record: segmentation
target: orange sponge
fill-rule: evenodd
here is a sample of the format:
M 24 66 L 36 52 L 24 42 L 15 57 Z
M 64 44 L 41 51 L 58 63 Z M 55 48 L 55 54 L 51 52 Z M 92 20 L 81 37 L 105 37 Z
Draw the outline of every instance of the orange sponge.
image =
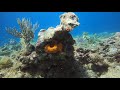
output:
M 64 46 L 60 43 L 58 44 L 51 44 L 53 45 L 47 44 L 44 49 L 46 51 L 44 52 L 50 53 L 54 53 L 61 52 L 63 47 Z

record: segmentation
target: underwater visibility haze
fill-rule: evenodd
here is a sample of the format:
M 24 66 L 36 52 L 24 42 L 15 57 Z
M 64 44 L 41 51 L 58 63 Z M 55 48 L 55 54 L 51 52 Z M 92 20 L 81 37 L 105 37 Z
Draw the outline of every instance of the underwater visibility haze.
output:
M 120 78 L 120 12 L 0 12 L 0 78 Z

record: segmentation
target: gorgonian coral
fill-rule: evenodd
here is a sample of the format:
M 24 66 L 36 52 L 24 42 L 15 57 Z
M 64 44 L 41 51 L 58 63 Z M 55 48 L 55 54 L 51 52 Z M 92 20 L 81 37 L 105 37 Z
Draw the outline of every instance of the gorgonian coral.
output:
M 21 18 L 23 19 L 21 21 L 18 17 L 17 22 L 19 24 L 21 32 L 17 32 L 19 31 L 14 27 L 15 28 L 6 28 L 6 31 L 16 37 L 23 38 L 25 42 L 25 43 L 29 43 L 34 37 L 34 33 L 37 28 L 39 27 L 38 23 L 32 25 L 32 22 L 31 24 L 30 19 Z
M 34 52 L 34 46 L 30 43 L 33 39 L 34 38 L 34 34 L 35 30 L 39 27 L 39 24 L 37 23 L 32 25 L 32 22 L 31 24 L 30 19 L 21 18 L 23 19 L 21 21 L 18 17 L 17 22 L 19 24 L 21 32 L 18 31 L 15 27 L 13 28 L 6 28 L 6 31 L 16 37 L 20 38 L 20 44 L 21 42 L 23 53 L 22 51 L 23 55 L 29 55 L 33 50 Z

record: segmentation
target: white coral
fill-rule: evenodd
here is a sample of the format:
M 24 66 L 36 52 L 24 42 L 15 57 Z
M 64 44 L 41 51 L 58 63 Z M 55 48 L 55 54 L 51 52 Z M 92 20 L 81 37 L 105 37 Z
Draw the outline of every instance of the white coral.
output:
M 52 38 L 57 31 L 64 31 L 68 29 L 68 28 L 71 29 L 67 31 L 70 31 L 74 28 L 80 24 L 78 21 L 79 18 L 72 12 L 68 12 L 66 13 L 65 13 L 60 16 L 60 21 L 61 19 L 60 25 L 57 25 L 56 28 L 52 27 L 49 27 L 46 31 L 45 29 L 41 29 L 39 33 L 38 34 L 39 40 L 40 42 L 44 42 L 44 41 Z M 64 18 L 65 15 L 66 18 Z

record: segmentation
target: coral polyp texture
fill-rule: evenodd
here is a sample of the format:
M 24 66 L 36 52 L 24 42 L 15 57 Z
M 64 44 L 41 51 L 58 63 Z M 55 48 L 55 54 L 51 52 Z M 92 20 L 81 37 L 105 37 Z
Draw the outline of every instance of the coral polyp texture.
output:
M 17 23 L 18 23 L 20 27 L 20 31 L 15 28 L 6 28 L 7 32 L 14 36 L 21 39 L 19 44 L 15 40 L 11 39 L 8 44 L 4 45 L 5 46 L 0 47 L 0 78 L 109 78 L 113 78 L 120 77 L 120 68 L 119 70 L 120 64 L 120 32 L 112 33 L 108 34 L 108 33 L 95 34 L 91 35 L 87 32 L 83 32 L 83 34 L 75 37 L 72 36 L 70 32 L 80 25 L 79 19 L 77 15 L 75 13 L 71 12 L 65 12 L 59 16 L 60 20 L 60 24 L 55 27 L 50 27 L 47 29 L 41 29 L 38 33 L 38 37 L 36 42 L 32 43 L 33 38 L 34 40 L 34 36 L 35 30 L 39 27 L 38 23 L 34 24 L 30 23 L 30 19 L 27 19 L 23 18 L 22 20 L 18 19 L 17 18 Z

